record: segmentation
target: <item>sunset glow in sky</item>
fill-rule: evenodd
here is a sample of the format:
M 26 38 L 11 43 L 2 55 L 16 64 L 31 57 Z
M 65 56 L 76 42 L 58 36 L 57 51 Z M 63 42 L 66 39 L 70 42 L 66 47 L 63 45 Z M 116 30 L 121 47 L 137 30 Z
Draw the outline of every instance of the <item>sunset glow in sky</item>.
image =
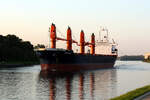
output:
M 131 54 L 135 55 L 138 54 L 143 54 L 146 52 L 150 52 L 150 5 L 150 0 L 0 0 L 0 35 L 14 34 L 27 41 L 31 41 L 34 44 L 43 44 L 48 45 L 49 40 L 48 37 L 49 36 L 48 29 L 52 22 L 55 23 L 57 29 L 66 37 L 66 33 L 68 25 L 71 27 L 73 33 L 77 40 L 79 40 L 79 35 L 82 28 L 86 35 L 87 41 L 89 37 L 90 39 L 90 34 L 94 32 L 97 37 L 101 26 L 107 27 L 110 32 L 110 36 L 115 39 L 118 44 L 119 53 L 120 55 Z

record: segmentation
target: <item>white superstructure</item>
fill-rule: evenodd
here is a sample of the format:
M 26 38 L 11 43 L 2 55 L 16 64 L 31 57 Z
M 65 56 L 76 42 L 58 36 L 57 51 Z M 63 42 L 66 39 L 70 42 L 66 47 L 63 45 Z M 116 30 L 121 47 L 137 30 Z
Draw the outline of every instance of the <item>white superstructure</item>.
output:
M 117 52 L 116 45 L 117 45 L 114 41 L 113 39 L 112 44 L 109 40 L 108 35 L 108 30 L 104 29 L 101 31 L 105 31 L 106 34 L 102 34 L 100 31 L 99 35 L 100 33 L 99 37 L 100 35 L 99 40 L 96 41 L 95 52 L 95 54 L 101 54 L 108 55 L 117 54 Z

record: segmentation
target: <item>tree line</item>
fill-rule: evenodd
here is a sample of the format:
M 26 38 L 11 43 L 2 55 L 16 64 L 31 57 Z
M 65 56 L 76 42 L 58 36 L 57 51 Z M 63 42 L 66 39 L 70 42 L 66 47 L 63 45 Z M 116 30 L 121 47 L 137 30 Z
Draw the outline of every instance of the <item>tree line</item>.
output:
M 144 56 L 142 55 L 125 55 L 120 57 L 117 59 L 124 61 L 138 61 L 136 60 L 143 61 L 144 60 Z
M 6 36 L 0 35 L 0 62 L 11 62 L 15 61 L 13 62 L 18 61 L 16 62 L 23 61 L 38 61 L 38 59 L 34 50 L 34 48 L 32 44 L 28 41 L 24 41 L 18 37 L 14 35 L 8 35 Z

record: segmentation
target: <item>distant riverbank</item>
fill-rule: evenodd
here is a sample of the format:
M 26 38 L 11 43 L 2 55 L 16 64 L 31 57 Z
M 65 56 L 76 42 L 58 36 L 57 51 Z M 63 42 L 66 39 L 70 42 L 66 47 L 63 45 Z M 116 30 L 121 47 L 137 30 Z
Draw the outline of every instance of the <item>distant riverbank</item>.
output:
M 117 60 L 126 61 L 143 61 L 144 60 L 144 56 L 142 55 L 125 55 L 117 58 L 119 59 Z

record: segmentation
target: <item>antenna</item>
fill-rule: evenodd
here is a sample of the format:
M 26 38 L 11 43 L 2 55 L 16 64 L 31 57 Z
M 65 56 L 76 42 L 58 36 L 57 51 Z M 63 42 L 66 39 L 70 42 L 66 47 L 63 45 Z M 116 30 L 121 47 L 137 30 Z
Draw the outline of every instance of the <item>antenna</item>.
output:
M 99 43 L 101 40 L 101 31 L 99 31 Z
M 100 26 L 99 37 L 99 41 L 98 42 L 102 41 L 101 40 L 101 34 L 102 26 Z
M 107 37 L 107 42 L 108 40 L 108 29 L 106 27 L 105 31 L 106 29 Z
M 115 42 L 113 38 L 112 39 L 113 44 L 115 44 Z

